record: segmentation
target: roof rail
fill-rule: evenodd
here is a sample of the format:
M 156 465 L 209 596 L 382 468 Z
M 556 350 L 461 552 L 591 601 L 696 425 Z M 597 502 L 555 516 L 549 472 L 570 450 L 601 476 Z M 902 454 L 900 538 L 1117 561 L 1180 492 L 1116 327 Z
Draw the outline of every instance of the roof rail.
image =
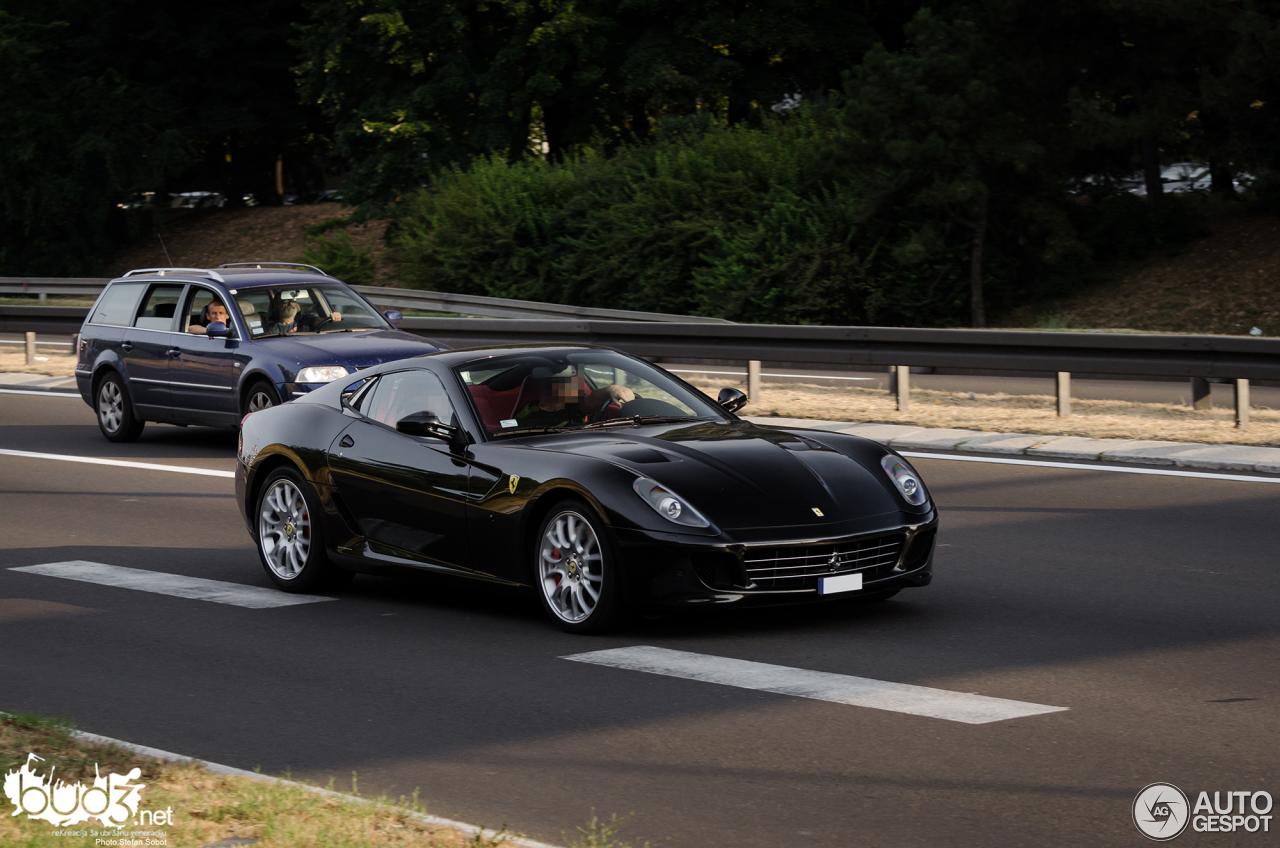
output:
M 195 274 L 207 276 L 219 282 L 225 282 L 225 278 L 214 270 L 195 268 L 170 267 L 152 268 L 134 269 L 125 273 L 122 277 L 129 277 L 137 275 L 154 274 L 161 276 L 172 274 L 183 274 L 190 275 Z
M 222 269 L 239 268 L 270 268 L 274 267 L 301 268 L 309 270 L 324 276 L 329 276 L 326 272 L 314 266 L 302 263 L 273 261 L 260 261 L 258 262 L 251 262 L 231 263 L 219 265 L 218 268 Z

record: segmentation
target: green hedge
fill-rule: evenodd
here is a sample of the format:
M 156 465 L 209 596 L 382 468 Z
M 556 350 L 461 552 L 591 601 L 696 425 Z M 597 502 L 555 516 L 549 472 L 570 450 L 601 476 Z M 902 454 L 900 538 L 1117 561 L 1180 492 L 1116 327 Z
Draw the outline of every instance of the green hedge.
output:
M 692 118 L 666 124 L 655 141 L 607 153 L 590 153 L 559 163 L 486 159 L 444 173 L 404 200 L 395 226 L 402 282 L 424 289 L 572 304 L 720 317 L 746 322 L 957 326 L 968 319 L 969 254 L 967 230 L 941 216 L 923 223 L 907 203 L 876 188 L 885 184 L 832 165 L 833 128 L 819 113 L 805 111 L 767 120 L 761 128 L 715 126 Z M 1025 220 L 993 220 L 985 259 L 987 304 L 993 312 L 1067 290 L 1081 281 L 1088 250 L 1067 251 L 1071 258 L 1053 263 Z M 1092 230 L 1101 241 L 1117 238 L 1113 209 L 1144 203 L 1134 198 L 1096 206 L 1078 215 L 1080 231 Z M 1158 222 L 1144 217 L 1140 241 L 1151 245 Z M 1105 244 L 1101 254 L 1128 254 L 1136 245 Z

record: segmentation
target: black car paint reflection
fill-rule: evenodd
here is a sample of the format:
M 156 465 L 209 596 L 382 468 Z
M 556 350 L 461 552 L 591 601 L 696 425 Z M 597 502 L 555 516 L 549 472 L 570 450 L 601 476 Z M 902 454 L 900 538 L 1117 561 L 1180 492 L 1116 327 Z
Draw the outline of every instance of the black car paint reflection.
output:
M 879 466 L 888 450 L 870 440 L 833 432 L 759 426 L 738 418 L 674 376 L 660 372 L 715 410 L 709 419 L 619 425 L 603 429 L 505 435 L 492 432 L 458 373 L 463 364 L 486 357 L 533 351 L 556 353 L 599 350 L 585 346 L 527 346 L 445 351 L 361 371 L 363 389 L 387 373 L 419 368 L 433 372 L 445 385 L 455 425 L 465 431 L 467 444 L 410 436 L 364 416 L 343 399 L 358 398 L 362 389 L 343 380 L 284 405 L 252 415 L 245 422 L 236 477 L 238 499 L 251 536 L 260 484 L 280 464 L 292 464 L 314 487 L 323 509 L 323 538 L 332 560 L 349 570 L 393 574 L 408 567 L 521 586 L 534 586 L 533 551 L 538 524 L 558 499 L 573 495 L 588 502 L 609 529 L 618 556 L 629 607 L 668 608 L 704 604 L 745 604 L 820 600 L 818 577 L 848 570 L 864 571 L 864 595 L 929 584 L 938 514 L 929 499 L 917 507 L 906 502 Z M 680 494 L 711 521 L 710 527 L 680 526 L 664 519 L 632 489 L 638 477 L 650 478 Z M 769 580 L 752 581 L 751 572 L 766 574 Z

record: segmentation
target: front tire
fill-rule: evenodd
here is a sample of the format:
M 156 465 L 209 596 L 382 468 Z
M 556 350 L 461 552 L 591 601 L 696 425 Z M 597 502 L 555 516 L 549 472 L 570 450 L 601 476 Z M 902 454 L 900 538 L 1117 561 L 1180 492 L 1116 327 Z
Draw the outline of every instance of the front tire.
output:
M 272 472 L 263 486 L 256 507 L 257 547 L 262 564 L 272 582 L 279 588 L 289 593 L 310 593 L 339 587 L 350 581 L 352 573 L 336 567 L 327 557 L 318 519 L 322 512 L 309 484 L 296 469 L 283 467 Z
M 621 583 L 616 556 L 605 526 L 590 507 L 580 500 L 572 499 L 556 504 L 544 519 L 534 540 L 534 567 L 539 599 L 550 618 L 563 630 L 573 633 L 598 633 L 618 625 L 623 610 Z
M 115 373 L 110 373 L 100 381 L 95 395 L 97 416 L 100 429 L 105 437 L 112 442 L 133 442 L 139 437 L 146 423 L 138 419 L 127 390 L 121 377 Z
M 281 405 L 281 399 L 275 387 L 265 380 L 258 380 L 251 385 L 245 396 L 242 411 L 242 416 L 276 406 Z

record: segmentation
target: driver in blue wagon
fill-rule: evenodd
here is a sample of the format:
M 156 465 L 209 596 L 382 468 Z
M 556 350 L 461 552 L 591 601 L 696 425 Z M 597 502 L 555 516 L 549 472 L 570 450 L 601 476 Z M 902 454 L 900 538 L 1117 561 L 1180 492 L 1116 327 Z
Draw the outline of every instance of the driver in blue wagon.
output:
M 635 399 L 635 393 L 630 389 L 617 384 L 606 385 L 587 393 L 585 382 L 573 365 L 561 371 L 546 367 L 534 367 L 531 376 L 541 384 L 542 396 L 516 411 L 514 417 L 521 428 L 548 427 L 564 427 L 584 424 L 609 403 L 623 404 Z

